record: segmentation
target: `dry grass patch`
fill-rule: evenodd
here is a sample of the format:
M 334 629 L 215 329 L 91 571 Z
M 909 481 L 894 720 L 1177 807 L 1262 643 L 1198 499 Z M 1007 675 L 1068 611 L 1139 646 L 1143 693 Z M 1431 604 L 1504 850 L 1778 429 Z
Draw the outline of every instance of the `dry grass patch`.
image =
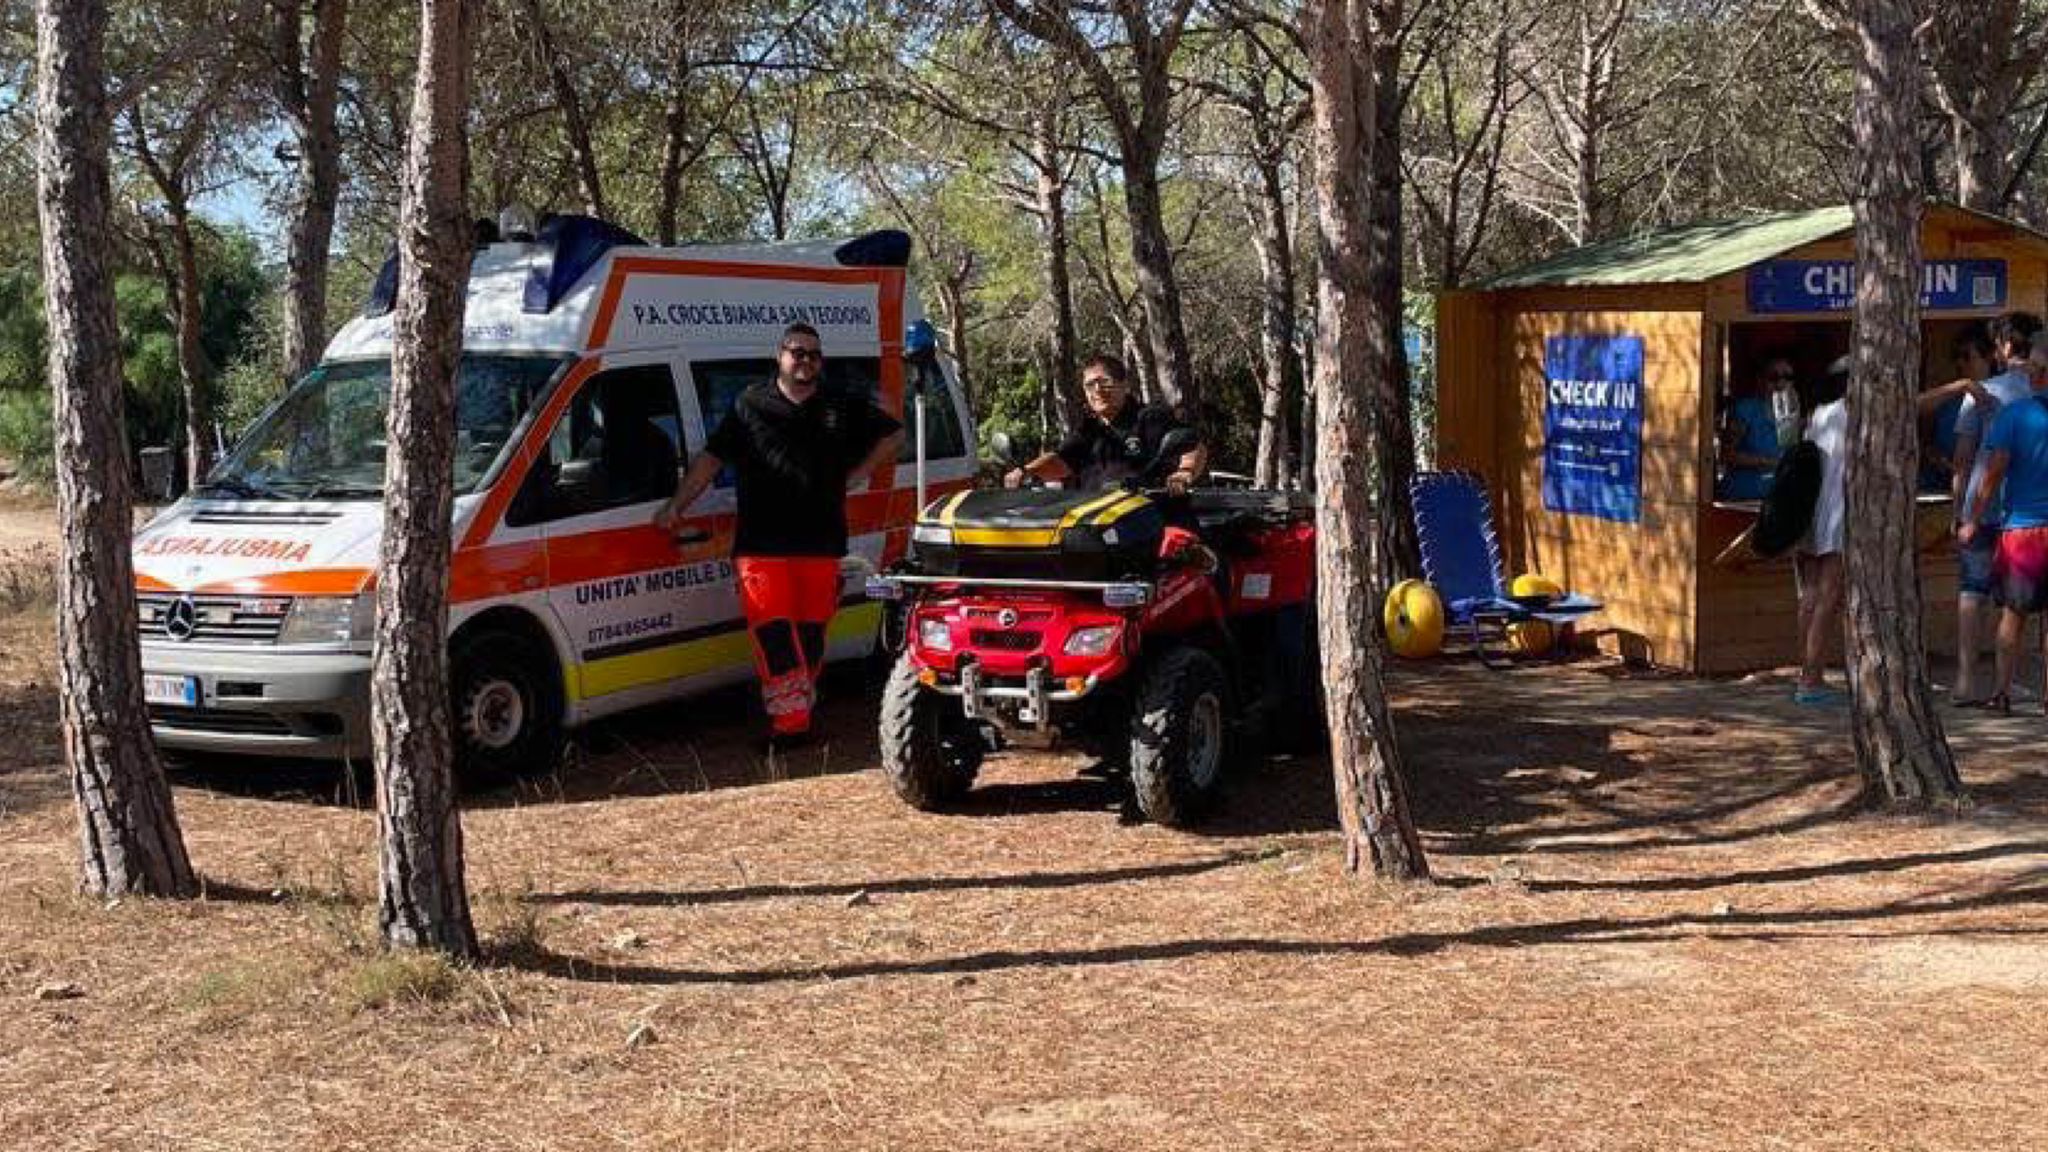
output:
M 871 706 L 841 690 L 828 704 L 833 756 L 769 768 L 729 700 L 658 708 L 592 737 L 560 778 L 473 799 L 464 820 L 483 967 L 381 953 L 375 942 L 373 819 L 325 781 L 271 769 L 183 776 L 177 802 L 210 898 L 105 907 L 69 896 L 69 810 L 57 803 L 0 811 L 1 1149 L 465 1149 L 774 1148 L 1347 1149 L 1974 1149 L 2047 1147 L 2048 1014 L 2038 1011 L 2048 888 L 2048 775 L 2038 761 L 2038 722 L 1961 720 L 1965 774 L 1984 802 L 1961 820 L 1858 817 L 1843 735 L 1824 718 L 1733 689 L 1568 668 L 1506 674 L 1400 667 L 1398 710 L 1437 884 L 1409 890 L 1350 884 L 1341 877 L 1326 766 L 1314 761 L 1248 765 L 1226 810 L 1193 834 L 1120 823 L 1118 789 L 1051 758 L 1000 758 L 958 813 L 910 813 L 861 762 Z M 37 985 L 73 980 L 78 999 L 36 1001 Z M 118 1108 L 71 1086 L 112 1082 Z

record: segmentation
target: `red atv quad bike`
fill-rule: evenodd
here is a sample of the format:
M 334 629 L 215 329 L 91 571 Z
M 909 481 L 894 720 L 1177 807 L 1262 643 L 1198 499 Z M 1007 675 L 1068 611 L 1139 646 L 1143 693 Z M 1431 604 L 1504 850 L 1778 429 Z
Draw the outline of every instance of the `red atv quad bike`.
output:
M 884 768 L 899 797 L 919 809 L 940 810 L 966 796 L 986 756 L 1008 745 L 1077 746 L 1128 777 L 1137 809 L 1161 825 L 1188 825 L 1213 801 L 1229 766 L 1262 743 L 1303 746 L 1323 733 L 1320 662 L 1315 641 L 1313 510 L 1305 495 L 1278 491 L 1198 489 L 1182 497 L 1142 488 L 1142 477 L 1125 488 L 1088 491 L 1033 489 L 962 492 L 937 500 L 918 518 L 905 564 L 868 582 L 869 596 L 896 604 L 889 641 L 900 648 L 885 690 L 879 734 Z M 1175 460 L 1186 444 L 1170 438 L 1160 457 Z

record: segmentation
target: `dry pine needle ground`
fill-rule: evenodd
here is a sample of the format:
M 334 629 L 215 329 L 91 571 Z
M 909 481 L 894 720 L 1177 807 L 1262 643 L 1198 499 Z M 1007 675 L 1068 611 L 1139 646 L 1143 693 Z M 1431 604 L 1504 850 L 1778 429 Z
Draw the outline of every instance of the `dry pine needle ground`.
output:
M 1059 758 L 1011 759 L 991 768 L 968 812 L 938 818 L 906 811 L 872 770 L 871 703 L 840 682 L 827 746 L 767 765 L 754 758 L 739 696 L 657 710 L 589 734 L 560 774 L 477 799 L 466 817 L 473 893 L 493 962 L 474 971 L 374 950 L 371 822 L 341 773 L 303 766 L 209 767 L 179 774 L 179 808 L 208 899 L 102 907 L 71 895 L 70 810 L 58 769 L 40 612 L 0 618 L 8 650 L 0 716 L 0 1149 L 1174 1148 L 2019 1149 L 2046 1147 L 2048 784 L 2040 717 L 1971 720 L 1955 737 L 1979 805 L 1960 819 L 1926 822 L 1859 816 L 1840 719 L 1779 705 L 1777 688 L 1670 681 L 1600 665 L 1494 674 L 1456 663 L 1399 670 L 1399 717 L 1439 883 L 1413 891 L 1343 883 L 1322 762 L 1246 764 L 1225 813 L 1194 835 L 1120 823 L 1115 789 Z

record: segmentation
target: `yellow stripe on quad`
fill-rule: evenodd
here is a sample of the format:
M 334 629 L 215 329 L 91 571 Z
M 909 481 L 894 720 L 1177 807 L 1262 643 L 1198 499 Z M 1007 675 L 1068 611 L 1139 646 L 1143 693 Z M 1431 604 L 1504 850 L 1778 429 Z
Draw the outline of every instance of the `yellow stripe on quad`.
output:
M 1065 530 L 1083 522 L 1094 513 L 1137 499 L 1142 503 L 1143 497 L 1131 497 L 1121 491 L 1113 491 L 1079 506 L 1066 513 L 1057 525 L 1043 528 L 952 528 L 955 544 L 1005 548 L 1048 548 L 1058 544 Z M 953 525 L 952 509 L 949 505 L 943 522 Z
M 972 488 L 955 493 L 950 497 L 943 497 L 931 506 L 937 510 L 928 519 L 949 527 L 953 524 L 958 506 L 972 494 Z
M 1150 500 L 1146 496 L 1133 494 L 1103 510 L 1089 522 L 1095 526 L 1106 526 L 1112 524 L 1128 513 L 1148 505 Z

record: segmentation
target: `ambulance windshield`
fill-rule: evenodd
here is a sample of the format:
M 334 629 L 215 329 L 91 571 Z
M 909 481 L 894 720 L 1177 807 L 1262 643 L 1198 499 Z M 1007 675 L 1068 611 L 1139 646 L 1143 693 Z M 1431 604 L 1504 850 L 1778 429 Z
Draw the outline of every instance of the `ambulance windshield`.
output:
M 391 380 L 389 360 L 325 363 L 315 368 L 256 423 L 211 474 L 199 495 L 248 499 L 339 500 L 380 498 L 385 470 L 386 418 Z M 459 372 L 455 433 L 454 490 L 458 496 L 472 491 L 486 479 L 527 415 L 539 406 L 567 359 L 547 356 L 464 355 Z

